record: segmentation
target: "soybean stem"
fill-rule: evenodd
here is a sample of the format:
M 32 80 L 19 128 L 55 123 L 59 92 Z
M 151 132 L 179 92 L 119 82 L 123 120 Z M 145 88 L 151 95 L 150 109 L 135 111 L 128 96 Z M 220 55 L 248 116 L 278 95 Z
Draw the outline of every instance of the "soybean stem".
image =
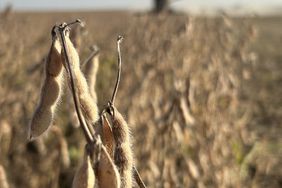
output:
M 66 28 L 67 28 L 67 24 L 66 26 L 60 27 L 58 28 L 63 47 L 64 57 L 65 55 L 66 66 L 67 64 L 66 68 L 70 78 L 71 89 L 72 91 L 75 108 L 80 124 L 86 139 L 88 143 L 92 143 L 93 141 L 93 137 L 85 122 L 85 119 L 84 119 L 80 110 L 79 104 L 79 100 L 76 93 L 75 84 L 74 78 L 72 70 L 70 63 L 70 59 L 68 54 L 67 49 L 64 33 Z
M 118 60 L 118 72 L 115 86 L 112 97 L 110 101 L 111 105 L 114 105 L 115 100 L 116 96 L 120 81 L 121 73 L 121 62 L 122 64 L 121 59 L 120 44 L 122 42 L 123 38 L 123 36 L 118 36 L 117 43 Z

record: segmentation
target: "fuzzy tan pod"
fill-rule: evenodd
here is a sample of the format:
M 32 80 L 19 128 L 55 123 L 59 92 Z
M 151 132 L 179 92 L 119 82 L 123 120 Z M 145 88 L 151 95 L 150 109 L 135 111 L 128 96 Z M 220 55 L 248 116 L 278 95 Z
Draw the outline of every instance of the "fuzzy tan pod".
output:
M 102 151 L 100 160 L 98 164 L 97 171 L 98 186 L 101 188 L 120 188 L 121 186 L 121 182 L 119 173 L 114 163 L 109 155 L 109 154 L 104 151 Z
M 55 111 L 60 98 L 61 97 L 63 81 L 63 74 L 61 54 L 61 45 L 57 37 L 55 35 L 53 38 L 51 47 L 47 58 L 45 64 L 45 79 L 41 90 L 41 94 L 39 104 L 36 109 L 35 113 L 34 113 L 30 123 L 29 128 L 28 139 L 34 139 L 41 135 L 52 125 Z
M 85 152 L 82 164 L 80 165 L 75 174 L 74 180 L 73 181 L 72 188 L 94 188 L 95 182 L 95 175 L 91 162 L 90 156 Z
M 111 158 L 113 159 L 114 144 L 115 144 L 113 135 L 112 130 L 112 129 L 108 120 L 106 116 L 104 114 L 102 117 L 102 141 L 106 148 Z
M 98 119 L 98 108 L 96 102 L 92 99 L 87 82 L 80 68 L 80 62 L 78 54 L 75 48 L 68 35 L 65 36 L 65 37 L 67 52 L 71 66 L 76 86 L 75 85 L 76 89 L 81 106 L 82 112 L 84 116 L 85 116 L 87 120 L 93 123 L 97 121 Z
M 0 164 L 0 187 L 3 188 L 9 188 L 8 182 L 7 181 L 6 174 L 4 169 Z
M 131 147 L 130 137 L 130 133 L 129 128 L 127 123 L 117 109 L 114 106 L 114 112 L 112 118 L 113 125 L 112 128 L 113 133 L 116 145 L 115 147 L 114 156 L 114 161 L 117 166 L 120 173 L 121 179 L 121 186 L 127 188 L 132 187 L 133 185 L 132 179 L 133 159 L 133 153 Z

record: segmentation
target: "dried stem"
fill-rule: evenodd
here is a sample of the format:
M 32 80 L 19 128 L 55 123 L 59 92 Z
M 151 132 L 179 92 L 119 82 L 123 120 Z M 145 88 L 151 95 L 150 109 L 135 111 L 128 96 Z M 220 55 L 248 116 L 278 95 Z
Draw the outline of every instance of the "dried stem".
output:
M 79 23 L 81 27 L 84 27 L 85 23 L 80 20 L 81 19 L 76 19 L 75 21 L 68 23 L 67 22 L 64 26 L 63 24 L 63 27 L 68 27 L 75 24 Z
M 69 24 L 63 24 L 59 26 L 58 29 L 62 43 L 64 55 L 65 56 L 66 64 L 65 68 L 66 68 L 70 78 L 71 89 L 72 91 L 74 101 L 76 113 L 77 113 L 78 119 L 82 128 L 83 132 L 88 143 L 94 142 L 93 141 L 93 137 L 87 125 L 79 107 L 79 99 L 78 99 L 75 87 L 74 79 L 72 69 L 70 65 L 70 60 L 69 56 L 67 52 L 67 47 L 65 39 L 65 32 L 68 27 Z M 77 21 L 70 24 L 78 23 L 80 23 Z
M 135 179 L 137 184 L 138 184 L 140 188 L 146 188 L 146 186 L 141 177 L 136 167 L 134 165 L 133 167 L 134 179 Z
M 117 40 L 117 44 L 118 58 L 118 73 L 116 82 L 112 97 L 110 101 L 111 105 L 114 105 L 115 100 L 116 96 L 120 81 L 121 73 L 121 58 L 120 45 L 123 39 L 123 36 L 118 36 Z
M 100 50 L 99 49 L 96 45 L 94 45 L 90 47 L 91 53 L 87 58 L 81 65 L 82 66 L 86 65 L 88 62 L 92 60 L 95 56 L 99 54 Z

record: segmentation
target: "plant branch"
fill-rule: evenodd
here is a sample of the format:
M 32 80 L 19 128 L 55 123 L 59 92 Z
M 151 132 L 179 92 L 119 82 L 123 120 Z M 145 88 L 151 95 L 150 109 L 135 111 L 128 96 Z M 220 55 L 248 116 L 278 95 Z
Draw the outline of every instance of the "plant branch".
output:
M 75 108 L 78 118 L 79 121 L 84 134 L 86 139 L 88 143 L 92 143 L 93 141 L 93 137 L 90 131 L 87 126 L 84 118 L 81 112 L 79 104 L 79 99 L 78 99 L 75 87 L 75 83 L 73 74 L 72 69 L 70 63 L 70 59 L 68 54 L 66 42 L 65 37 L 65 32 L 67 27 L 68 29 L 68 25 L 70 25 L 76 23 L 80 23 L 77 21 L 75 22 L 70 23 L 72 24 L 61 24 L 58 28 L 58 29 L 62 43 L 66 66 L 65 67 L 69 75 L 71 87 L 71 91 L 72 91 Z
M 85 61 L 82 61 L 84 62 L 80 65 L 82 66 L 86 65 L 88 62 L 92 60 L 95 56 L 99 54 L 100 50 L 99 49 L 96 45 L 94 45 L 90 47 L 91 53 L 90 54 Z

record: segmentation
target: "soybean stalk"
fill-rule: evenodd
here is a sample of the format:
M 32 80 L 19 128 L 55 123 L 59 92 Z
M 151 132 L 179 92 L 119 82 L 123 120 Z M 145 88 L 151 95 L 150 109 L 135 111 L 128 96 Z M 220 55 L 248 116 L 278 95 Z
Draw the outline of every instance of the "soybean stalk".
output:
M 65 34 L 66 29 L 68 29 L 68 25 L 71 25 L 69 24 L 61 24 L 58 28 L 58 29 L 62 43 L 66 64 L 65 69 L 66 67 L 67 72 L 69 75 L 72 93 L 75 106 L 75 109 L 82 129 L 86 139 L 88 143 L 92 143 L 93 141 L 93 137 L 87 125 L 86 124 L 85 120 L 82 115 L 79 105 L 79 100 L 76 93 L 74 78 L 72 70 L 70 63 L 69 56 L 67 52 L 67 47 L 64 34 Z M 79 23 L 81 23 L 78 21 L 74 22 L 70 24 Z

